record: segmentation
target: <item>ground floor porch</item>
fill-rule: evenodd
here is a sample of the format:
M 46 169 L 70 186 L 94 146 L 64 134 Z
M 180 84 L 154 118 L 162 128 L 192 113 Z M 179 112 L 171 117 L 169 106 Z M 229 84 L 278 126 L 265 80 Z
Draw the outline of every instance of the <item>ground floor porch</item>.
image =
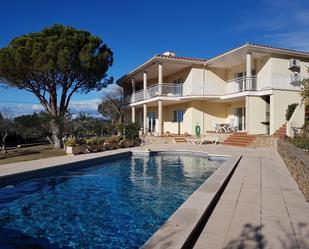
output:
M 134 122 L 140 123 L 144 133 L 157 136 L 168 135 L 196 135 L 197 133 L 204 134 L 208 132 L 246 132 L 249 134 L 256 134 L 273 135 L 282 125 L 286 123 L 286 111 L 289 104 L 298 103 L 299 105 L 295 112 L 297 112 L 299 117 L 297 125 L 301 126 L 304 120 L 304 109 L 301 103 L 301 99 L 298 92 L 280 91 L 274 91 L 272 95 L 256 96 L 246 96 L 233 98 L 225 100 L 211 99 L 166 100 L 162 99 L 132 106 L 125 111 L 125 119 Z

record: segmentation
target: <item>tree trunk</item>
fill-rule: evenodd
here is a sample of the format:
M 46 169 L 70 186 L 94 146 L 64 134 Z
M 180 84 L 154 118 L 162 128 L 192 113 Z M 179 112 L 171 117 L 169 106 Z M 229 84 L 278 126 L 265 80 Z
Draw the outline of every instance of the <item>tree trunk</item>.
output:
M 63 148 L 62 133 L 62 129 L 61 124 L 60 124 L 54 119 L 52 119 L 51 121 L 50 128 L 51 126 L 52 136 L 53 148 Z
M 49 136 L 46 137 L 50 144 L 51 148 L 53 148 L 53 141 L 51 137 Z
M 8 135 L 8 133 L 5 133 L 2 139 L 2 153 L 5 154 L 7 153 L 6 146 L 6 139 Z

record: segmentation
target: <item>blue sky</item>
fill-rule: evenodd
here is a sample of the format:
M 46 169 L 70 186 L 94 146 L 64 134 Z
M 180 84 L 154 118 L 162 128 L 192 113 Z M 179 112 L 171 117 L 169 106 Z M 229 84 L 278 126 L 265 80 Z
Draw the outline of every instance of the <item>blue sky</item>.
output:
M 0 48 L 6 46 L 12 38 L 34 31 L 39 31 L 43 28 L 58 23 L 73 26 L 77 28 L 87 30 L 103 39 L 114 52 L 114 64 L 108 73 L 116 79 L 156 54 L 166 51 L 175 51 L 177 55 L 201 58 L 208 58 L 240 45 L 246 42 L 253 42 L 283 47 L 309 51 L 309 0 L 290 0 L 228 1 L 179 0 L 175 1 L 161 0 L 150 1 L 142 0 L 85 1 L 79 0 L 30 0 L 26 1 L 8 0 L 1 0 Z M 12 89 L 6 90 L 0 89 L 0 109 L 8 109 L 16 115 L 31 112 L 40 108 L 35 97 L 24 91 Z M 93 92 L 86 95 L 75 95 L 71 107 L 76 111 L 82 110 L 94 113 L 96 104 L 103 94 L 102 92 Z M 12 104 L 4 101 L 16 101 L 20 104 Z

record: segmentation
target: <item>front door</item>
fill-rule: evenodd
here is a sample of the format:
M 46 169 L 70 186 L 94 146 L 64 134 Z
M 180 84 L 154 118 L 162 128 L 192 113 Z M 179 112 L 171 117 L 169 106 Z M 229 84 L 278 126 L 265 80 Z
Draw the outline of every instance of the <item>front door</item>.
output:
M 235 108 L 234 110 L 234 114 L 236 118 L 236 123 L 238 131 L 245 131 L 245 107 L 238 107 L 240 108 Z

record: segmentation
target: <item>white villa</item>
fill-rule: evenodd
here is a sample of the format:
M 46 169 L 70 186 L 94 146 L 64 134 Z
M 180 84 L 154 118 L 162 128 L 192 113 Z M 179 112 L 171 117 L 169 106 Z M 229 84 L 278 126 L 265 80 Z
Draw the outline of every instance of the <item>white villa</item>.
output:
M 304 123 L 304 116 L 305 108 L 301 101 L 301 79 L 309 77 L 307 69 L 309 65 L 309 53 L 298 51 L 255 44 L 246 44 L 210 59 L 199 59 L 180 57 L 171 52 L 156 55 L 132 71 L 120 78 L 116 83 L 124 89 L 124 108 L 128 109 L 126 118 L 141 124 L 144 130 L 155 135 L 160 136 L 165 133 L 176 134 L 195 134 L 196 125 L 199 126 L 202 134 L 210 131 L 231 129 L 233 131 L 243 131 L 249 134 L 274 134 L 286 121 L 285 116 L 288 104 L 299 103 L 290 121 L 292 126 L 301 127 Z

